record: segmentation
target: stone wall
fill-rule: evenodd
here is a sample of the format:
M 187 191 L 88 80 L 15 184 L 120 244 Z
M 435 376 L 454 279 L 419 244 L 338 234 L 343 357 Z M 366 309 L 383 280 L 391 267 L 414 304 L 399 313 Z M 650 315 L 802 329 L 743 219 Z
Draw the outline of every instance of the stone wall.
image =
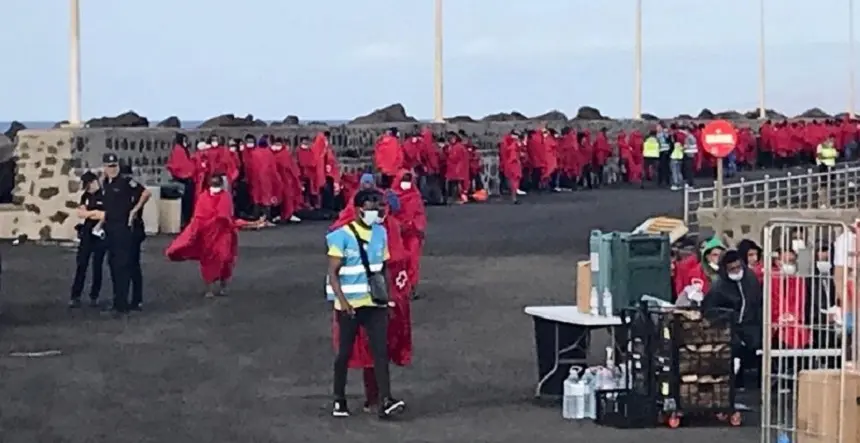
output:
M 176 129 L 164 128 L 89 128 L 79 129 L 26 130 L 19 132 L 15 150 L 18 160 L 15 195 L 16 208 L 0 212 L 0 237 L 27 235 L 30 239 L 53 240 L 73 239 L 76 217 L 71 216 L 79 197 L 78 181 L 84 171 L 100 168 L 102 155 L 108 152 L 115 153 L 121 160 L 132 164 L 135 176 L 147 185 L 167 184 L 170 178 L 164 167 L 169 157 Z M 394 127 L 405 133 L 417 130 L 425 124 L 407 124 L 320 126 L 288 126 L 200 129 L 182 130 L 194 143 L 215 133 L 226 138 L 241 138 L 249 133 L 259 136 L 266 134 L 287 138 L 294 145 L 301 136 L 313 137 L 319 131 L 330 130 L 332 143 L 346 172 L 370 166 L 373 146 L 379 135 L 387 128 Z M 484 181 L 492 194 L 498 192 L 499 182 L 497 144 L 503 135 L 513 129 L 536 128 L 536 122 L 501 122 L 491 123 L 429 124 L 436 134 L 464 130 L 482 153 Z M 606 126 L 613 142 L 615 132 L 637 129 L 647 131 L 655 122 L 627 120 L 575 120 L 570 122 L 547 122 L 548 126 L 559 129 L 564 126 L 595 132 Z M 737 124 L 757 127 L 759 121 L 749 120 Z

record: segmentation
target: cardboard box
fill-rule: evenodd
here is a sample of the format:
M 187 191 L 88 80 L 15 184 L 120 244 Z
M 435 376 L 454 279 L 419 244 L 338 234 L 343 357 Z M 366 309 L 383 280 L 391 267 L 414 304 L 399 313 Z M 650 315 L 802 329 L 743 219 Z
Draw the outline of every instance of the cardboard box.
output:
M 590 261 L 579 261 L 577 264 L 576 279 L 576 305 L 580 313 L 590 313 L 590 295 L 592 284 L 591 278 L 592 274 Z
M 796 417 L 797 429 L 796 443 L 860 443 L 860 384 L 860 372 L 855 369 L 845 369 L 844 401 L 840 406 L 841 374 L 839 369 L 803 370 L 799 373 L 798 383 Z M 839 438 L 840 413 L 844 413 L 842 439 Z

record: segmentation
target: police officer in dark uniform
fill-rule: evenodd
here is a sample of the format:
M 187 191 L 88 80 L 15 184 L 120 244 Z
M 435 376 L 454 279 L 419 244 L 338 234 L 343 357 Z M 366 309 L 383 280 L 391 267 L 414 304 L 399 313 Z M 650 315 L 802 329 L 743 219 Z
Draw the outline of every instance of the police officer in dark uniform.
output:
M 104 218 L 104 211 L 103 192 L 99 184 L 98 177 L 90 171 L 81 176 L 84 191 L 80 199 L 78 214 L 83 220 L 77 227 L 79 242 L 76 260 L 76 269 L 71 291 L 69 307 L 78 308 L 81 304 L 81 297 L 90 261 L 92 261 L 93 274 L 89 296 L 91 306 L 97 307 L 102 283 L 103 268 L 106 251 L 106 244 L 104 238 L 104 232 L 101 228 L 101 224 Z
M 110 153 L 103 156 L 105 178 L 103 183 L 104 191 L 105 221 L 104 225 L 108 254 L 108 260 L 113 284 L 114 296 L 112 310 L 115 315 L 121 315 L 127 313 L 131 308 L 128 296 L 130 282 L 134 266 L 136 239 L 133 228 L 135 218 L 139 217 L 143 206 L 152 194 L 131 178 L 120 176 L 119 161 L 115 154 Z
M 138 211 L 132 222 L 133 247 L 132 247 L 130 263 L 131 301 L 129 305 L 130 310 L 138 311 L 142 310 L 143 302 L 143 282 L 141 260 L 141 252 L 142 244 L 146 237 L 145 228 L 141 213 L 144 204 L 141 204 L 141 211 Z M 125 178 L 132 180 L 132 167 L 126 163 L 120 166 L 120 175 Z M 137 186 L 136 198 L 135 203 L 142 197 L 144 186 Z

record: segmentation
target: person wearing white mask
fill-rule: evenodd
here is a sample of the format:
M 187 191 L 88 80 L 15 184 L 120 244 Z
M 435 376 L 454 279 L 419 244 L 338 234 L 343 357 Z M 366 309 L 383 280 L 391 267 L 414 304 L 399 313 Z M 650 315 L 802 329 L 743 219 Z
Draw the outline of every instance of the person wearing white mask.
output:
M 778 272 L 786 276 L 793 276 L 797 274 L 797 253 L 793 250 L 784 250 L 780 251 Z
M 739 251 L 733 249 L 725 251 L 721 258 L 719 265 L 719 277 L 713 283 L 702 303 L 702 310 L 708 315 L 708 311 L 718 308 L 734 311 L 734 320 L 737 322 L 734 353 L 736 358 L 740 359 L 740 369 L 747 368 L 757 363 L 756 351 L 761 348 L 762 332 L 762 285 L 745 264 Z M 743 377 L 738 375 L 738 386 L 743 387 Z

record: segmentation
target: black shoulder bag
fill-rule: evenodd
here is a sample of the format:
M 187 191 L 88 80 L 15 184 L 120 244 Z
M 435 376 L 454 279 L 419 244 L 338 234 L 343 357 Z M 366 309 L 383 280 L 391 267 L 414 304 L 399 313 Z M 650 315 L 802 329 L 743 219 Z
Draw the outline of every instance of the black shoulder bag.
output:
M 386 306 L 390 300 L 388 291 L 387 282 L 384 272 L 372 272 L 370 268 L 370 263 L 367 251 L 368 242 L 362 239 L 353 225 L 347 225 L 355 237 L 359 246 L 359 253 L 361 261 L 366 273 L 371 297 L 375 304 Z

